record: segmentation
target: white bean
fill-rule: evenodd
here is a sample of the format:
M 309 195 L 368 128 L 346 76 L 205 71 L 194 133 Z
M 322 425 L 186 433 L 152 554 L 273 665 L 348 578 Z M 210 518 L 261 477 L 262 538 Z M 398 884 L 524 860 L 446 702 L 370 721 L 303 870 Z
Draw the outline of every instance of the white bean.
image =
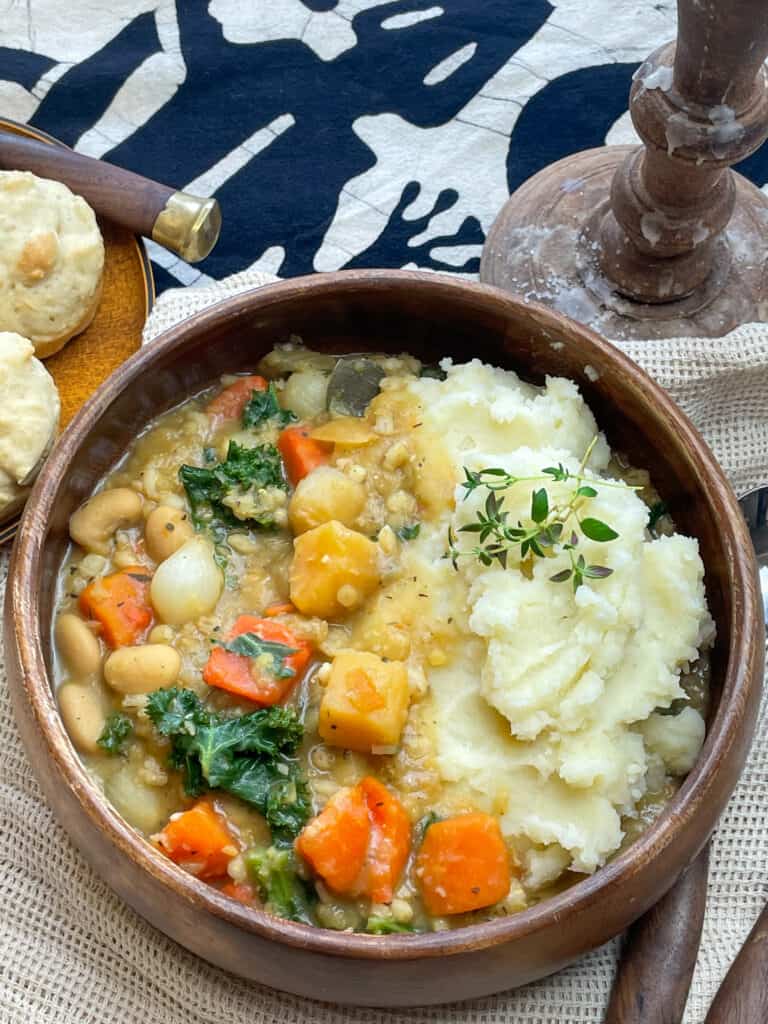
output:
M 136 767 L 130 763 L 116 771 L 105 783 L 106 795 L 123 817 L 131 824 L 146 834 L 150 834 L 160 829 L 168 817 L 168 799 L 165 791 L 142 783 L 136 778 Z
M 101 655 L 99 641 L 80 617 L 71 613 L 64 613 L 58 617 L 55 629 L 55 639 L 59 653 L 74 678 L 81 679 L 95 674 L 100 667 Z
M 103 730 L 106 718 L 101 701 L 97 693 L 91 687 L 77 683 L 66 683 L 58 691 L 59 706 L 64 724 L 75 746 L 83 753 L 96 753 L 99 749 L 97 741 Z
M 176 552 L 180 547 L 194 536 L 194 529 L 186 512 L 166 505 L 160 505 L 147 518 L 144 529 L 146 549 L 150 556 L 155 562 L 160 563 Z
M 110 654 L 104 663 L 104 676 L 107 683 L 112 689 L 124 694 L 148 693 L 164 687 L 170 686 L 177 680 L 181 666 L 181 659 L 177 651 L 169 645 L 160 643 L 149 643 L 140 645 L 121 647 Z
M 89 499 L 70 517 L 70 535 L 75 542 L 87 550 L 106 557 L 109 553 L 111 540 L 116 530 L 137 524 L 141 519 L 142 499 L 132 488 L 121 487 L 103 491 Z

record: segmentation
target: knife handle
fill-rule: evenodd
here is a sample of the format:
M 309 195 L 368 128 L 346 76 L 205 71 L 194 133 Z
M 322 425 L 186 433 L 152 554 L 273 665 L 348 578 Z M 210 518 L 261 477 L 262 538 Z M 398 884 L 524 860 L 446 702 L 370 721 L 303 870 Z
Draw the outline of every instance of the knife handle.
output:
M 103 161 L 80 154 L 63 146 L 54 145 L 10 132 L 0 132 L 0 168 L 8 170 L 28 170 L 39 176 L 58 180 L 85 199 L 98 214 L 129 229 L 135 234 L 148 237 L 190 262 L 197 262 L 208 255 L 218 240 L 221 224 L 220 208 L 216 199 L 194 197 Z
M 706 902 L 709 850 L 708 844 L 662 899 L 633 924 L 628 931 L 615 977 L 604 1024 L 679 1024 L 682 1018 L 697 957 Z
M 717 993 L 706 1018 L 705 1024 L 757 1024 L 768 1020 L 768 906 L 762 912 L 729 970 Z

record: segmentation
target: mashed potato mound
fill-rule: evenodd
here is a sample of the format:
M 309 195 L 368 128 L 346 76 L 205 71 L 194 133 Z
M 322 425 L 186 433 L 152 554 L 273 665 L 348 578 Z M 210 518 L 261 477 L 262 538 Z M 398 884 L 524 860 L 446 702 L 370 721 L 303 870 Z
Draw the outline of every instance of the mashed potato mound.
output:
M 425 525 L 407 554 L 414 571 L 439 575 L 434 616 L 454 623 L 462 635 L 447 663 L 428 672 L 439 772 L 457 801 L 499 814 L 505 835 L 527 847 L 527 871 L 533 886 L 567 869 L 591 873 L 618 849 L 623 837 L 621 817 L 634 815 L 646 789 L 650 762 L 661 759 L 670 775 L 686 774 L 703 743 L 704 721 L 690 705 L 677 715 L 656 713 L 686 699 L 679 676 L 713 634 L 703 586 L 703 567 L 695 540 L 678 534 L 652 539 L 647 532 L 648 508 L 632 488 L 605 475 L 612 453 L 573 381 L 550 377 L 542 389 L 523 383 L 515 374 L 472 362 L 458 367 L 446 362 L 447 380 L 421 379 L 409 385 L 424 408 L 424 427 L 442 439 L 460 480 L 468 470 L 498 467 L 517 477 L 541 477 L 542 468 L 561 465 L 575 473 L 596 435 L 585 474 L 599 493 L 585 501 L 581 514 L 607 522 L 620 536 L 604 544 L 579 536 L 578 550 L 588 563 L 611 568 L 609 577 L 585 581 L 574 594 L 572 585 L 550 579 L 570 564 L 567 551 L 536 560 L 522 572 L 518 553 L 511 553 L 506 566 L 485 567 L 474 557 L 460 558 L 458 572 L 443 558 L 447 532 L 474 520 L 488 493 L 480 487 L 466 499 L 461 486 L 439 524 Z M 575 484 L 547 479 L 541 482 L 521 481 L 503 493 L 510 522 L 530 523 L 531 491 L 546 486 L 551 506 L 569 501 Z M 476 534 L 459 534 L 461 547 L 472 547 Z

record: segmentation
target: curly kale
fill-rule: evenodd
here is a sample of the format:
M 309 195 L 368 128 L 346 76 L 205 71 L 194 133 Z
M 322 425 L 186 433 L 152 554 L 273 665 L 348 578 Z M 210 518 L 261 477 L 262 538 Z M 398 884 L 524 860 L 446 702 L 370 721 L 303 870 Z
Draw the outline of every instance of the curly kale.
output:
M 237 717 L 227 717 L 207 709 L 193 691 L 176 688 L 155 690 L 148 698 L 146 711 L 159 733 L 172 741 L 169 764 L 183 773 L 185 791 L 194 797 L 212 789 L 220 789 L 237 796 L 258 809 L 270 825 L 276 846 L 289 845 L 307 821 L 311 809 L 306 783 L 300 773 L 295 754 L 303 735 L 303 727 L 292 708 L 277 706 L 259 710 Z
M 242 420 L 243 426 L 249 429 L 262 426 L 274 420 L 277 426 L 282 427 L 297 421 L 298 417 L 291 411 L 282 408 L 279 403 L 274 383 L 271 382 L 266 391 L 253 391 L 251 396 L 243 411 Z
M 114 712 L 107 717 L 103 730 L 97 740 L 98 746 L 108 754 L 114 756 L 122 753 L 126 742 L 133 732 L 133 724 L 130 718 L 121 712 Z
M 314 895 L 312 887 L 297 875 L 294 853 L 288 849 L 278 849 L 274 846 L 266 849 L 251 848 L 243 856 L 249 876 L 258 888 L 266 909 L 277 916 L 290 920 L 311 924 L 316 924 L 312 908 Z

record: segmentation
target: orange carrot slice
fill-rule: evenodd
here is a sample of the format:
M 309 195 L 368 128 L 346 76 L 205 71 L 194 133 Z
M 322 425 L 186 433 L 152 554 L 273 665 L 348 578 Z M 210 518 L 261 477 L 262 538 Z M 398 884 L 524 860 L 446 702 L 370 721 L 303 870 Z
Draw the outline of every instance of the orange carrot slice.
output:
M 262 669 L 255 666 L 252 659 L 217 646 L 213 649 L 203 671 L 203 679 L 209 685 L 265 706 L 276 704 L 283 700 L 302 678 L 311 654 L 311 645 L 283 624 L 272 620 L 243 614 L 237 619 L 228 637 L 229 641 L 244 633 L 254 633 L 263 640 L 282 644 L 296 651 L 284 659 L 285 667 L 293 671 L 293 675 L 281 679 L 266 668 Z
M 117 573 L 93 580 L 82 592 L 79 599 L 79 607 L 85 617 L 98 621 L 101 626 L 101 634 L 108 645 L 113 648 L 135 644 L 142 640 L 152 621 L 152 611 L 149 598 L 151 576 L 145 567 L 138 565 L 129 567 Z
M 432 824 L 427 830 L 416 861 L 416 874 L 425 906 L 430 914 L 438 916 L 462 913 L 493 905 L 508 894 L 511 880 L 510 858 L 497 819 L 484 813 L 469 813 Z
M 206 408 L 206 412 L 217 421 L 240 418 L 253 392 L 267 390 L 268 384 L 263 376 L 253 375 L 241 378 L 224 389 L 209 402 Z
M 371 825 L 371 832 L 363 883 L 365 894 L 375 903 L 391 903 L 395 888 L 405 867 L 410 849 L 410 820 L 399 799 L 377 779 L 368 776 L 359 783 L 366 799 Z
M 402 805 L 396 796 L 375 778 L 369 776 L 353 787 L 347 787 L 337 792 L 328 802 L 322 812 L 307 825 L 296 841 L 296 850 L 332 890 L 342 895 L 365 896 L 378 903 L 391 903 L 395 888 L 406 864 L 410 847 L 410 822 Z
M 309 822 L 296 840 L 296 850 L 331 889 L 340 894 L 353 892 L 364 867 L 370 835 L 370 821 L 365 795 L 359 786 L 342 788 L 330 798 L 320 814 Z
M 231 898 L 246 905 L 252 905 L 255 901 L 255 893 L 253 888 L 250 884 L 231 881 L 221 886 L 220 891 Z
M 216 810 L 208 800 L 201 800 L 188 810 L 173 816 L 162 831 L 153 839 L 157 847 L 176 863 L 201 879 L 210 879 L 225 876 L 230 861 L 239 851 L 237 840 L 229 828 L 225 817 Z
M 297 483 L 317 467 L 328 462 L 333 448 L 332 444 L 313 440 L 307 427 L 299 425 L 285 429 L 281 433 L 278 440 L 278 448 L 283 459 L 286 475 L 291 485 L 295 487 Z

